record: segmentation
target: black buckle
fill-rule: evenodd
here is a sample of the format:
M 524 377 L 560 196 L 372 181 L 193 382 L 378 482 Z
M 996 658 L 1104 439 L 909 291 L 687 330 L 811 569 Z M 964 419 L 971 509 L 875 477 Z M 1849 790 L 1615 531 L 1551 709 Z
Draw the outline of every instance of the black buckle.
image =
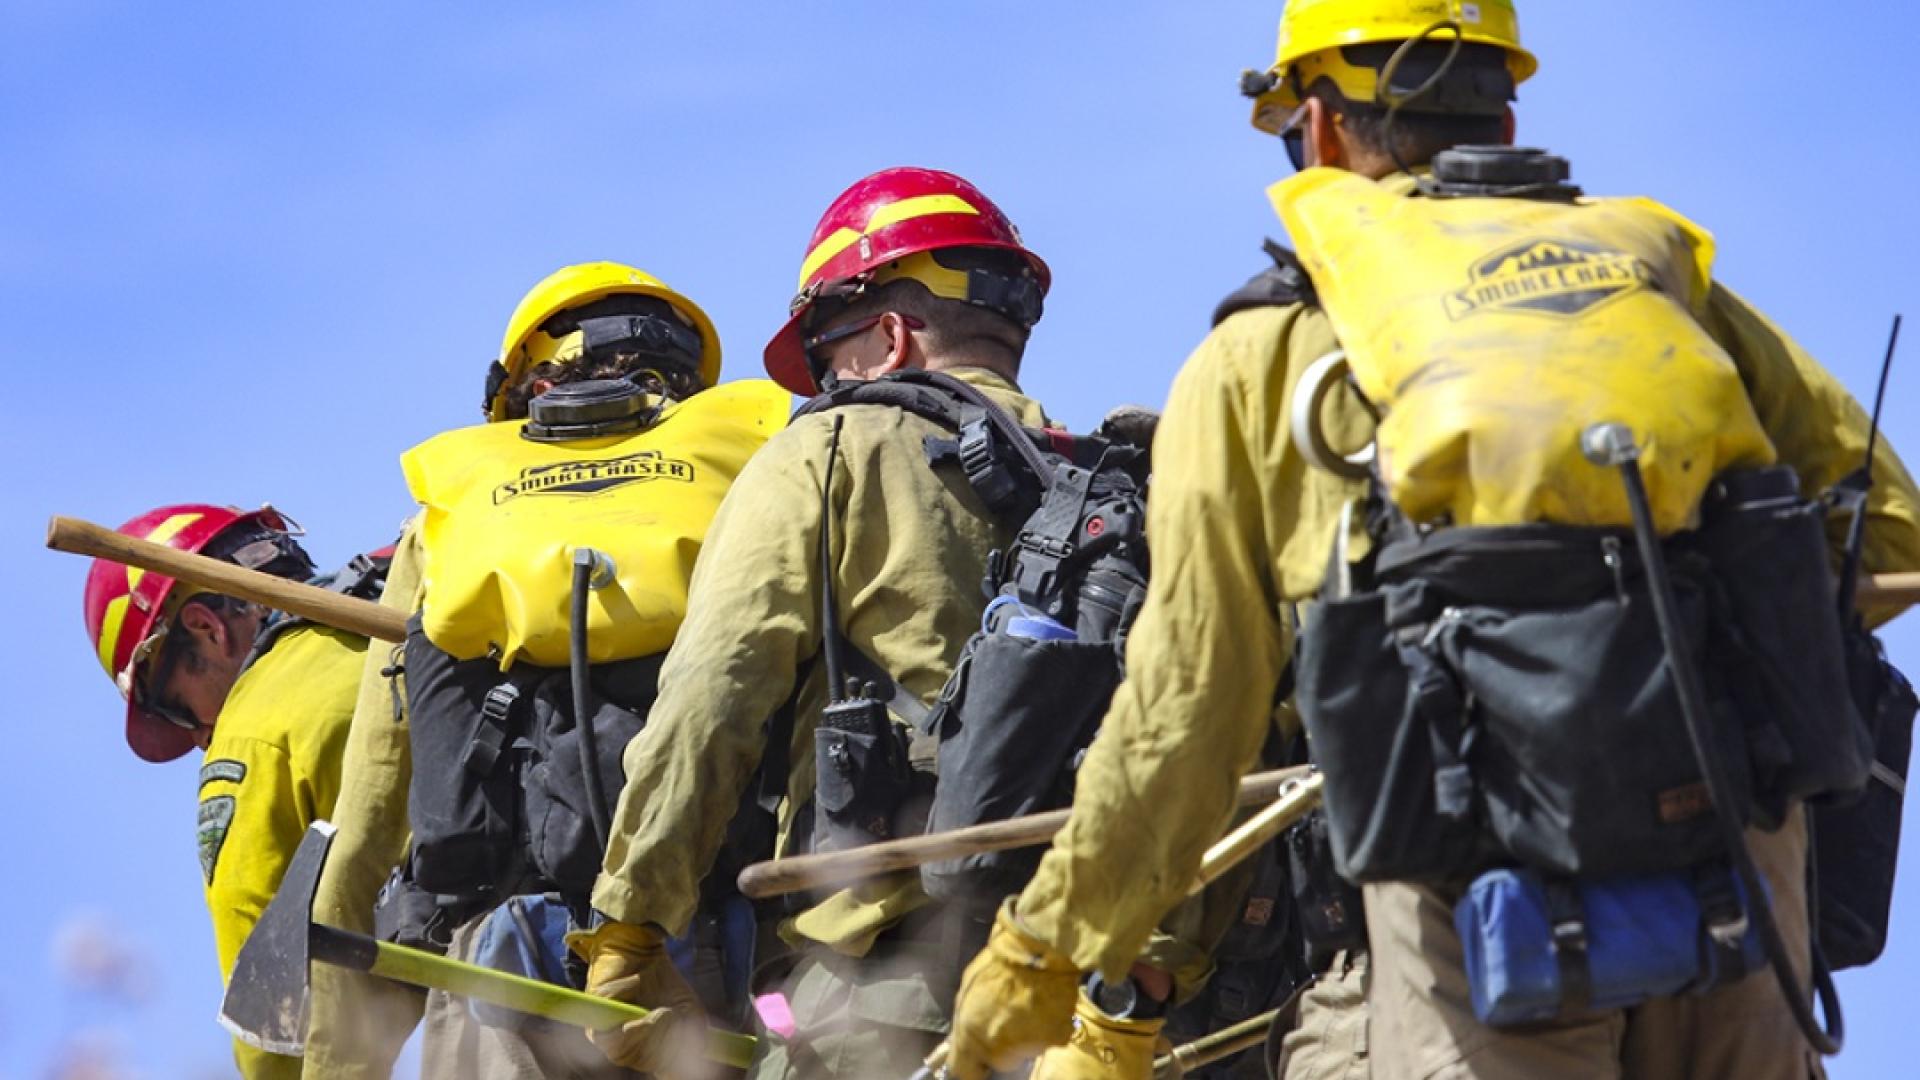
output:
M 508 681 L 487 691 L 480 710 L 482 721 L 462 758 L 463 769 L 480 776 L 486 776 L 492 772 L 506 740 L 509 715 L 520 695 L 520 688 Z

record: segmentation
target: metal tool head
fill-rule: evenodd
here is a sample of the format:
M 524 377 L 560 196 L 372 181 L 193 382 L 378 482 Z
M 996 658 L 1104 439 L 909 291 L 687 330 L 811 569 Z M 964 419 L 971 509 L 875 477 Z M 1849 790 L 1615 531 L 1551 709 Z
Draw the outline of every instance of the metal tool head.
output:
M 239 1040 L 262 1051 L 297 1056 L 303 1052 L 308 1013 L 309 962 L 313 899 L 336 828 L 328 822 L 315 821 L 300 844 L 275 895 L 258 920 L 235 960 L 219 1016 L 220 1023 Z

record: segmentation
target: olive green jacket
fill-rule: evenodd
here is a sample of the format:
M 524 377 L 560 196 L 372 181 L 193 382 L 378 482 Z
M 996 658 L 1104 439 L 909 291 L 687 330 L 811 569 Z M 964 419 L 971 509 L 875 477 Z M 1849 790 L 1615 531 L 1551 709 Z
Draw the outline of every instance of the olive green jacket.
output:
M 693 576 L 687 616 L 666 660 L 648 725 L 626 750 L 626 777 L 593 905 L 612 918 L 683 932 L 694 915 L 699 883 L 717 858 L 725 830 L 767 748 L 768 721 L 797 688 L 783 831 L 813 790 L 814 724 L 827 697 L 820 653 L 822 494 L 833 422 L 842 423 L 832 486 L 831 566 L 842 634 L 922 701 L 931 701 L 946 682 L 960 649 L 979 624 L 987 553 L 1014 538 L 955 471 L 928 468 L 923 439 L 948 434 L 924 418 L 887 406 L 859 404 L 801 418 L 773 438 L 747 465 L 728 494 L 708 534 Z M 915 875 L 906 873 L 834 896 L 796 921 L 798 933 L 851 955 L 864 954 L 878 932 L 926 902 Z M 1041 408 L 1000 377 L 979 368 L 952 371 L 1033 427 L 1046 423 Z

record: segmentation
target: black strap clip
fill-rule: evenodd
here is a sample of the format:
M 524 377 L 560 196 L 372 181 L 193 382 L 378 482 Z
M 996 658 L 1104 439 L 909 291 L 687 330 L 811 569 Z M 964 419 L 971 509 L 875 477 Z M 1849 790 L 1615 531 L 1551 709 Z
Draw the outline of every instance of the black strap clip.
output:
M 480 777 L 492 773 L 508 734 L 508 717 L 521 694 L 519 687 L 509 681 L 496 686 L 486 693 L 481 709 L 481 722 L 462 759 L 462 765 L 466 770 Z

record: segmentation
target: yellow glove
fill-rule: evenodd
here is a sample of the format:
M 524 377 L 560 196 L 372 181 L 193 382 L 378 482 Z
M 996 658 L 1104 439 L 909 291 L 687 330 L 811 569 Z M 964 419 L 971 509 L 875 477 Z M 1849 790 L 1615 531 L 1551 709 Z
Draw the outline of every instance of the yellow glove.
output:
M 1165 1017 L 1147 1020 L 1122 1020 L 1106 1015 L 1083 992 L 1075 1003 L 1072 1034 L 1067 1045 L 1050 1048 L 1040 1057 L 1028 1080 L 1151 1080 Z
M 711 1070 L 703 1055 L 707 1021 L 696 993 L 675 968 L 666 948 L 666 935 L 655 926 L 608 922 L 593 930 L 567 935 L 568 946 L 588 963 L 587 992 L 652 1010 L 647 1017 L 630 1021 L 620 1028 L 587 1032 L 589 1040 L 617 1065 L 658 1076 L 700 1076 Z
M 1078 994 L 1079 973 L 1071 961 L 1019 928 L 1013 913 L 1013 901 L 1009 900 L 1000 910 L 986 946 L 966 968 L 955 1004 L 947 1074 L 956 1080 L 985 1080 L 990 1071 L 1008 1071 L 1052 1046 L 1066 1042 L 1072 1031 L 1071 1019 Z

